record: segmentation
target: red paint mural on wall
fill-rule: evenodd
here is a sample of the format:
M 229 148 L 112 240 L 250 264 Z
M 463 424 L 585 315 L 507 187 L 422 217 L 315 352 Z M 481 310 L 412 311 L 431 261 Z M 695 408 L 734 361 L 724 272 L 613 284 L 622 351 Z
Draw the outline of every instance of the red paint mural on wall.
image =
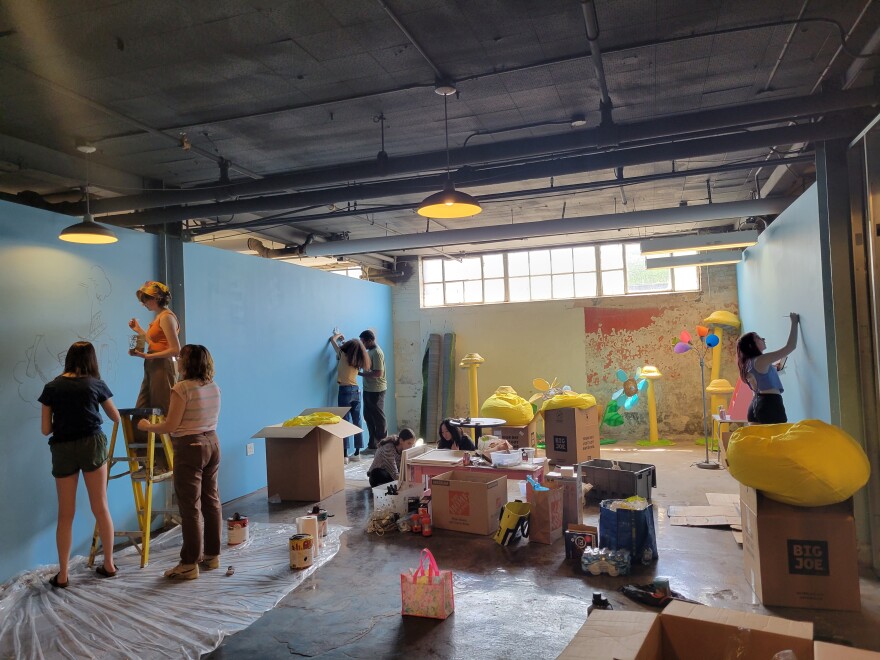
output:
M 585 333 L 590 334 L 597 333 L 603 329 L 607 335 L 613 330 L 626 331 L 637 331 L 648 327 L 652 324 L 655 317 L 662 311 L 658 308 L 611 309 L 595 308 L 584 308 Z

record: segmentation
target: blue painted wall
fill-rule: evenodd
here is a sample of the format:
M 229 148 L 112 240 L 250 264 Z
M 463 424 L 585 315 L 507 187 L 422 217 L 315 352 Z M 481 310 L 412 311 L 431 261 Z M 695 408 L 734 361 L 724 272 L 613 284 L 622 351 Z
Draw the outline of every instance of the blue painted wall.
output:
M 785 391 L 783 396 L 789 421 L 819 419 L 831 423 L 824 311 L 824 288 L 821 271 L 817 186 L 813 185 L 771 224 L 760 236 L 758 244 L 747 249 L 742 263 L 736 267 L 742 332 L 756 331 L 765 338 L 769 351 L 785 345 L 790 325 L 787 316 L 790 311 L 800 313 L 800 331 L 797 350 L 791 355 L 781 376 Z
M 184 252 L 187 299 L 187 342 L 205 344 L 215 357 L 216 379 L 222 390 L 222 409 L 218 428 L 222 454 L 220 477 L 221 498 L 226 501 L 266 486 L 265 442 L 250 437 L 266 425 L 282 422 L 309 407 L 336 405 L 336 358 L 328 339 L 335 325 L 348 337 L 356 337 L 363 329 L 373 328 L 386 356 L 386 372 L 394 374 L 390 287 L 294 265 L 267 260 L 195 244 L 186 244 Z M 390 432 L 395 431 L 396 419 L 392 376 L 385 406 Z M 255 455 L 246 456 L 246 443 L 255 442 Z
M 45 383 L 62 373 L 64 354 L 73 341 L 90 340 L 96 347 L 103 379 L 108 383 L 118 407 L 133 407 L 143 374 L 143 361 L 128 355 L 129 319 L 137 315 L 143 325 L 150 315 L 139 304 L 133 292 L 154 274 L 157 260 L 156 238 L 138 232 L 119 230 L 120 242 L 110 246 L 91 246 L 62 243 L 56 236 L 73 219 L 0 201 L 0 335 L 3 339 L 0 355 L 0 483 L 0 499 L 4 504 L 5 533 L 0 535 L 0 580 L 37 565 L 57 562 L 55 535 L 57 504 L 48 440 L 40 432 L 40 404 L 36 401 Z M 110 483 L 109 498 L 114 521 L 120 529 L 136 529 L 130 481 L 122 479 Z M 73 553 L 87 554 L 94 523 L 83 482 L 78 491 Z M 109 438 L 113 424 L 107 423 L 104 428 Z
M 64 354 L 71 343 L 84 338 L 96 344 L 102 373 L 119 407 L 133 407 L 142 377 L 143 361 L 127 356 L 130 317 L 137 316 L 143 326 L 150 319 L 133 294 L 145 280 L 157 278 L 158 243 L 154 235 L 116 229 L 121 241 L 111 246 L 84 246 L 59 242 L 57 235 L 73 219 L 0 201 L 0 335 L 3 339 L 0 355 L 0 499 L 4 504 L 4 534 L 0 534 L 0 581 L 41 564 L 56 564 L 55 531 L 57 504 L 48 441 L 40 432 L 40 406 L 36 401 L 45 383 L 62 372 Z M 225 502 L 266 486 L 264 441 L 255 439 L 256 454 L 247 458 L 244 447 L 253 433 L 265 425 L 282 421 L 306 408 L 335 403 L 335 358 L 326 338 L 337 324 L 348 337 L 373 327 L 386 351 L 388 373 L 394 374 L 390 287 L 295 266 L 188 244 L 184 251 L 187 295 L 187 339 L 208 346 L 217 361 L 217 379 L 224 392 L 219 430 L 222 444 L 221 496 Z M 109 502 L 117 529 L 136 528 L 130 482 L 125 478 L 110 483 Z M 87 554 L 94 523 L 83 483 L 79 487 L 73 554 Z M 392 431 L 396 422 L 392 379 L 386 410 Z M 164 484 L 155 495 L 162 502 Z M 104 426 L 109 438 L 112 423 Z

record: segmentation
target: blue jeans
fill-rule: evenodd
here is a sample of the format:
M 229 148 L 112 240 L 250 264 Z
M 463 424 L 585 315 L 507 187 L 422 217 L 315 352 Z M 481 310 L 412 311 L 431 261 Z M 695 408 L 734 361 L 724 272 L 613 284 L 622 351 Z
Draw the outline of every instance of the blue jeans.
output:
M 343 407 L 350 407 L 350 411 L 346 414 L 344 418 L 351 423 L 357 426 L 361 426 L 361 405 L 360 392 L 358 386 L 354 386 L 340 385 L 338 395 L 338 406 Z M 344 452 L 346 456 L 354 454 L 355 450 L 361 450 L 365 448 L 362 432 L 355 435 L 344 438 Z

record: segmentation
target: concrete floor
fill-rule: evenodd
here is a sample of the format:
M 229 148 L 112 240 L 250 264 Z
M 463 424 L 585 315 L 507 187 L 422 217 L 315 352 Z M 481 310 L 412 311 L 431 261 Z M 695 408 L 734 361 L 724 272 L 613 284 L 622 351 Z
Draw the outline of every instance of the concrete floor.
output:
M 880 582 L 865 570 L 861 580 L 862 608 L 861 613 L 762 607 L 743 576 L 742 551 L 729 530 L 671 526 L 665 516 L 665 506 L 706 504 L 705 492 L 738 493 L 738 483 L 725 471 L 706 471 L 691 466 L 704 457 L 702 447 L 682 445 L 652 450 L 628 445 L 603 446 L 602 458 L 655 464 L 658 484 L 651 494 L 658 511 L 658 561 L 652 566 L 636 568 L 630 577 L 582 576 L 565 561 L 562 540 L 551 546 L 524 542 L 503 549 L 490 538 L 439 530 L 430 539 L 399 533 L 381 537 L 363 532 L 373 503 L 367 482 L 348 480 L 346 490 L 326 500 L 321 505 L 336 516 L 330 522 L 350 526 L 337 556 L 247 629 L 226 639 L 210 658 L 286 658 L 293 656 L 328 658 L 393 658 L 398 657 L 483 658 L 553 658 L 566 646 L 584 622 L 592 591 L 603 591 L 616 609 L 648 610 L 616 591 L 622 584 L 650 582 L 655 575 L 669 576 L 671 587 L 687 597 L 707 605 L 815 622 L 815 637 L 880 652 Z M 399 573 L 417 564 L 420 548 L 429 546 L 441 567 L 454 570 L 456 611 L 446 622 L 400 616 Z M 256 522 L 291 522 L 305 510 L 306 504 L 268 504 L 265 489 L 226 505 L 224 515 L 240 512 Z M 597 524 L 598 506 L 585 508 L 586 523 Z

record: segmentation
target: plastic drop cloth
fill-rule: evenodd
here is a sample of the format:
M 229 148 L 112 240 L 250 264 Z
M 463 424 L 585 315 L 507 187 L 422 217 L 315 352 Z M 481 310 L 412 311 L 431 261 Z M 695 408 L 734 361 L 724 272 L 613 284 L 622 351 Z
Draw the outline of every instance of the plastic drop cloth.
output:
M 20 575 L 0 587 L 0 658 L 195 658 L 216 648 L 225 636 L 246 628 L 337 553 L 345 526 L 328 525 L 328 534 L 313 566 L 303 570 L 290 570 L 288 539 L 297 532 L 294 524 L 250 523 L 249 541 L 235 546 L 222 546 L 221 568 L 202 572 L 197 580 L 177 581 L 163 578 L 164 571 L 178 564 L 181 538 L 179 526 L 151 540 L 149 566 L 139 569 L 140 556 L 132 546 L 116 554 L 117 577 L 100 579 L 88 566 L 85 556 L 72 559 L 68 589 L 53 589 L 48 582 L 58 569 L 48 565 Z M 225 576 L 229 565 L 235 568 L 233 576 Z

